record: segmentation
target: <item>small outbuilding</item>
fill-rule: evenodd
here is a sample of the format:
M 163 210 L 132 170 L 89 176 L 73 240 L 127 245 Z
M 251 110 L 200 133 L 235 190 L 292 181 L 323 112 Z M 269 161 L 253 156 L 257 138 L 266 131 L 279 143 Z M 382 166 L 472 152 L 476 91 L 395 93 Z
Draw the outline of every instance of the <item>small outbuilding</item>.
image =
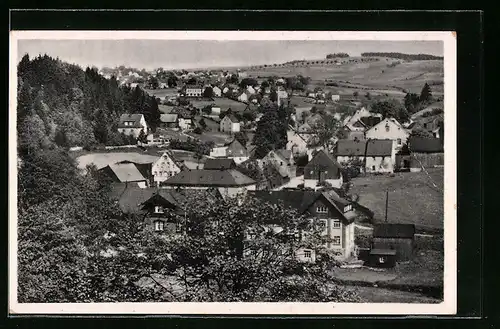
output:
M 390 268 L 395 267 L 397 254 L 396 250 L 386 249 L 371 249 L 368 258 L 368 265 L 372 267 L 381 267 Z
M 377 249 L 394 250 L 396 253 L 396 261 L 407 261 L 413 258 L 414 245 L 415 225 L 413 224 L 389 224 L 385 223 L 383 224 L 379 224 L 374 227 L 372 245 L 372 251 Z

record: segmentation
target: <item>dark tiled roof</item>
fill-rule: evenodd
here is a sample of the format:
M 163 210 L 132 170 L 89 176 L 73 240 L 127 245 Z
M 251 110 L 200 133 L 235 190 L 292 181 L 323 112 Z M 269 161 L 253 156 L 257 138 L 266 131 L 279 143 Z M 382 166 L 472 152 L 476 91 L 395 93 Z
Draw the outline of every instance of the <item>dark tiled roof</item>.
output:
M 233 169 L 227 170 L 204 170 L 189 170 L 183 171 L 166 180 L 162 185 L 167 186 L 195 186 L 218 187 L 235 187 L 252 185 L 257 182 L 238 171 Z
M 233 169 L 236 165 L 233 159 L 229 158 L 210 158 L 206 160 L 206 161 L 203 168 L 206 170 L 210 170 L 229 169 Z
M 378 255 L 385 256 L 396 255 L 396 250 L 386 249 L 371 249 L 370 251 L 370 255 Z
M 341 169 L 342 167 L 331 154 L 328 153 L 323 150 L 319 150 L 314 156 L 308 163 L 305 167 L 306 168 L 313 168 L 316 166 L 320 166 L 325 169 Z M 304 169 L 307 170 L 309 169 Z
M 392 154 L 393 140 L 372 140 L 366 141 L 344 140 L 340 140 L 337 142 L 336 153 L 337 156 L 365 156 L 365 146 L 366 148 L 366 156 L 391 156 Z
M 415 233 L 415 224 L 379 224 L 374 226 L 373 237 L 376 238 L 413 238 Z
M 120 128 L 143 128 L 143 127 L 140 123 L 140 121 L 143 115 L 141 114 L 121 114 L 118 126 Z M 125 122 L 133 122 L 133 124 L 131 125 L 125 125 Z
M 111 172 L 115 175 L 116 179 L 120 182 L 137 182 L 146 181 L 146 180 L 135 164 L 130 162 L 123 162 L 119 163 L 110 164 L 100 170 L 107 172 Z
M 233 114 L 229 114 L 229 115 L 224 116 L 224 118 L 228 117 L 233 123 L 238 123 L 239 121 Z
M 160 121 L 166 123 L 175 123 L 177 120 L 178 114 L 161 114 L 160 117 Z
M 408 141 L 408 145 L 411 152 L 418 153 L 440 153 L 444 152 L 443 145 L 441 139 L 437 138 L 410 137 Z
M 367 127 L 372 127 L 377 124 L 381 121 L 381 118 L 379 117 L 374 116 L 370 116 L 368 117 L 362 117 L 358 120 L 364 125 Z

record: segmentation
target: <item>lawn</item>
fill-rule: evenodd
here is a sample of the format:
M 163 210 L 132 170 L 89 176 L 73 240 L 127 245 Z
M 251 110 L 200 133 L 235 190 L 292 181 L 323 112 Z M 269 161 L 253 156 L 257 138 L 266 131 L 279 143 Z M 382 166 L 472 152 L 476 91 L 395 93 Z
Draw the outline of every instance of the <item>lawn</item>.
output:
M 166 89 L 158 89 L 154 90 L 148 89 L 144 89 L 145 92 L 152 96 L 154 96 L 159 98 L 162 100 L 164 100 L 165 96 L 176 96 L 178 92 L 176 88 L 168 88 Z
M 356 291 L 365 303 L 413 303 L 417 304 L 424 303 L 438 303 L 442 302 L 442 300 L 435 298 L 428 297 L 423 294 L 399 290 L 365 286 L 360 286 L 356 287 L 350 287 L 348 288 Z
M 192 100 L 191 103 L 194 107 L 201 108 L 202 108 L 208 105 L 212 105 L 215 104 L 215 105 L 220 107 L 222 111 L 226 111 L 229 108 L 231 108 L 233 112 L 242 112 L 246 108 L 247 104 L 230 99 L 223 97 L 218 98 L 216 97 L 213 101 L 209 100 Z
M 392 177 L 385 175 L 370 175 L 363 177 L 357 177 L 352 180 L 353 184 L 350 191 L 354 195 L 359 195 L 358 203 L 368 208 L 374 212 L 374 222 L 383 222 L 385 215 L 386 191 L 388 191 L 388 222 L 397 223 L 411 223 L 416 225 L 418 230 L 442 230 L 443 226 L 444 212 L 443 208 L 444 204 L 443 189 L 444 184 L 443 177 L 444 168 L 428 168 L 430 179 L 425 172 L 411 173 L 399 173 Z M 436 184 L 438 188 L 433 187 L 432 182 Z

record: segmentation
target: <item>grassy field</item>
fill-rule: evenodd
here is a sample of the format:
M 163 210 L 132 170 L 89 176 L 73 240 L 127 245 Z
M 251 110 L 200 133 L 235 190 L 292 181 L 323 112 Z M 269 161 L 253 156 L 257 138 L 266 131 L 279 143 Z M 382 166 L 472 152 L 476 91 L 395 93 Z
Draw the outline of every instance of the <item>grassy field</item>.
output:
M 380 58 L 380 61 L 370 62 L 360 62 L 360 58 L 351 58 L 359 61 L 356 63 L 347 63 L 339 66 L 331 64 L 319 64 L 294 67 L 290 66 L 280 67 L 271 67 L 245 70 L 253 77 L 284 76 L 291 76 L 301 74 L 312 78 L 311 86 L 321 86 L 326 79 L 330 80 L 354 83 L 360 85 L 352 85 L 352 88 L 345 88 L 331 89 L 343 94 L 351 93 L 357 90 L 363 91 L 365 87 L 374 89 L 375 92 L 386 93 L 394 93 L 401 95 L 401 91 L 397 92 L 398 88 L 404 88 L 411 92 L 420 92 L 425 82 L 431 82 L 433 93 L 438 95 L 443 93 L 443 84 L 444 78 L 443 61 L 439 60 L 417 61 L 409 61 L 407 62 L 389 58 Z M 391 67 L 387 66 L 397 62 L 401 63 Z
M 153 90 L 149 89 L 145 89 L 143 90 L 149 94 L 149 95 L 157 97 L 163 100 L 164 100 L 165 96 L 170 96 L 175 94 L 175 96 L 178 92 L 176 88 L 168 88 L 166 89 L 157 89 Z
M 364 177 L 360 177 L 352 179 L 353 185 L 350 192 L 359 196 L 358 203 L 370 209 L 375 213 L 374 218 L 375 222 L 380 222 L 384 220 L 385 214 L 386 191 L 389 191 L 388 206 L 388 222 L 397 223 L 412 223 L 416 225 L 418 229 L 443 230 L 444 203 L 443 194 L 443 168 L 432 168 L 427 171 L 429 171 L 430 179 L 424 172 L 412 173 L 399 173 L 392 177 L 385 175 L 371 175 Z M 436 184 L 438 188 L 433 187 L 432 182 Z
M 219 98 L 214 98 L 214 100 L 193 100 L 191 101 L 192 105 L 198 108 L 202 108 L 208 105 L 212 105 L 215 104 L 215 105 L 220 107 L 222 111 L 226 111 L 229 108 L 231 108 L 233 112 L 241 112 L 246 108 L 247 104 L 230 99 L 223 97 L 217 97 Z
M 418 293 L 411 292 L 392 289 L 388 289 L 376 287 L 360 286 L 354 288 L 352 287 L 348 288 L 355 290 L 360 296 L 364 302 L 369 303 L 413 303 L 417 304 L 424 303 L 439 303 L 442 301 L 440 299 L 428 297 L 422 294 Z

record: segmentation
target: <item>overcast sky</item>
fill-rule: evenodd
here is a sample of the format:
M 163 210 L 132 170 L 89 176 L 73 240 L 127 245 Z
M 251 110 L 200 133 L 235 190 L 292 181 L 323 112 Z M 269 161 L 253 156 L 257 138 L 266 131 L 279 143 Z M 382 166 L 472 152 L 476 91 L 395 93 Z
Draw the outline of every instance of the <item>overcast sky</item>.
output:
M 27 53 L 32 57 L 42 54 L 58 57 L 62 60 L 83 66 L 112 67 L 123 65 L 140 69 L 151 69 L 162 67 L 167 69 L 194 68 L 229 66 L 244 66 L 248 65 L 281 63 L 292 60 L 309 59 L 324 59 L 327 53 L 345 52 L 353 56 L 358 56 L 363 52 L 399 52 L 413 54 L 422 53 L 443 56 L 443 43 L 439 41 L 219 41 L 203 40 L 199 41 L 189 40 L 20 40 L 18 44 L 18 61 Z

